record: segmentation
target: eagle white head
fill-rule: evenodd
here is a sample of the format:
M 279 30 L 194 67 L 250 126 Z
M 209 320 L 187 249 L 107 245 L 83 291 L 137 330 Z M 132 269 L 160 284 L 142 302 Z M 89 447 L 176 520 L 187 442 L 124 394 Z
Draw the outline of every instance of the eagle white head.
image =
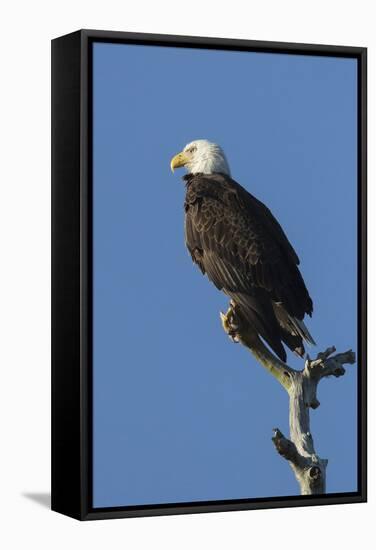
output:
M 199 139 L 187 144 L 182 151 L 173 157 L 170 164 L 172 172 L 176 168 L 182 167 L 184 166 L 188 172 L 192 174 L 201 173 L 205 174 L 222 173 L 230 176 L 230 169 L 225 154 L 220 146 L 205 139 Z

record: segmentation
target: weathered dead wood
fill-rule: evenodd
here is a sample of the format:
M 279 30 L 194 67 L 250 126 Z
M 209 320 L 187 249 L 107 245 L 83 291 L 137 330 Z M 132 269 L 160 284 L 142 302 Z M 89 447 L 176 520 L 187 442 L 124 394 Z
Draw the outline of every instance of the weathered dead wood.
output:
M 249 349 L 260 364 L 282 385 L 289 395 L 289 415 L 290 439 L 286 438 L 279 429 L 275 428 L 272 440 L 278 453 L 288 461 L 300 486 L 301 495 L 316 494 L 324 494 L 326 490 L 326 468 L 329 460 L 319 457 L 315 451 L 313 437 L 310 430 L 310 408 L 315 409 L 321 404 L 317 398 L 317 390 L 319 382 L 324 378 L 330 376 L 340 377 L 345 374 L 344 364 L 355 364 L 355 354 L 352 350 L 334 355 L 336 348 L 332 347 L 317 355 L 316 359 L 311 360 L 307 354 L 304 369 L 299 371 L 290 367 L 278 359 L 263 343 L 240 315 L 234 303 L 230 301 L 230 306 L 226 314 L 221 313 L 221 319 L 224 330 L 234 342 L 239 342 Z

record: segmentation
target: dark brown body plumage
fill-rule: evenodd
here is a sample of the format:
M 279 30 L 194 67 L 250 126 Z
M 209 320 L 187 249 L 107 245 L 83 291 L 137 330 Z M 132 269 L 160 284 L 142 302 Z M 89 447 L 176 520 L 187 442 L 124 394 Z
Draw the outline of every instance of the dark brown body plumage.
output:
M 300 355 L 304 354 L 303 339 L 314 343 L 308 331 L 302 322 L 305 314 L 311 315 L 313 306 L 312 302 L 298 267 L 299 259 L 281 227 L 268 208 L 228 176 L 223 174 L 216 173 L 208 175 L 198 174 L 184 176 L 187 188 L 185 202 L 185 228 L 186 244 L 193 260 L 215 285 L 235 301 L 250 324 L 282 360 L 286 361 L 286 354 L 282 342 Z

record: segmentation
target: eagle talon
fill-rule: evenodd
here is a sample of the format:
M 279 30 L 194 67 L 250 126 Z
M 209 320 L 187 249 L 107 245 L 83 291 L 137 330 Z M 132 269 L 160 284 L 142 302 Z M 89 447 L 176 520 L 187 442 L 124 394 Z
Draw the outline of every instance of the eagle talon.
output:
M 226 313 L 220 312 L 220 316 L 222 325 L 224 330 L 232 341 L 235 343 L 239 343 L 239 336 L 238 332 L 239 328 L 239 325 L 235 323 L 234 312 L 231 306 Z

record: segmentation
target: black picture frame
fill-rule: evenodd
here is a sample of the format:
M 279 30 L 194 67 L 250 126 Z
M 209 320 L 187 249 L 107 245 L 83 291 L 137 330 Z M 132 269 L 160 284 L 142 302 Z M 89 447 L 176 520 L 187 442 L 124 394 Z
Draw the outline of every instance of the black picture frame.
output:
M 285 507 L 365 502 L 367 497 L 367 452 L 366 294 L 366 205 L 367 135 L 367 48 L 242 40 L 87 30 L 81 30 L 52 40 L 52 509 L 77 519 L 84 520 Z M 93 509 L 92 504 L 92 458 L 91 454 L 92 434 L 91 418 L 92 396 L 92 335 L 91 331 L 92 313 L 91 295 L 92 289 L 92 203 L 91 180 L 92 131 L 91 110 L 92 44 L 99 41 L 132 44 L 261 52 L 288 53 L 305 55 L 351 57 L 358 61 L 358 351 L 358 492 L 342 493 L 319 496 L 260 498 L 227 501 L 199 502 Z

